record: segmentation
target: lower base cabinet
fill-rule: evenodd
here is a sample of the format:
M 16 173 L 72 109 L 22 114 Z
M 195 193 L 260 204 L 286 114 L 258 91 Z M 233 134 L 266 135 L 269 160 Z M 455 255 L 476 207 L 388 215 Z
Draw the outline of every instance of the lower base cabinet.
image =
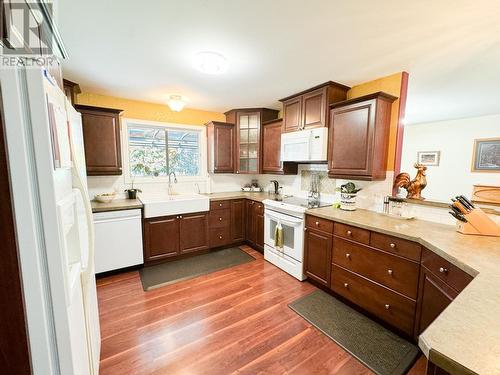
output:
M 183 254 L 195 252 L 209 249 L 208 226 L 208 213 L 204 212 L 202 213 L 143 219 L 144 245 L 144 260 L 145 264 L 150 264 L 165 260 L 173 259 Z
M 332 235 L 330 234 L 308 228 L 306 228 L 304 240 L 305 249 L 304 266 L 306 275 L 317 282 L 326 287 L 330 286 L 330 273 L 331 263 L 332 241 Z
M 359 307 L 370 315 L 384 322 L 409 338 L 416 339 L 438 316 L 468 284 L 473 278 L 459 268 L 417 243 L 349 225 L 307 215 L 306 220 L 304 266 L 306 274 L 312 282 Z
M 164 261 L 173 260 L 182 256 L 220 247 L 228 246 L 246 241 L 253 247 L 262 252 L 264 247 L 264 206 L 261 202 L 245 199 L 233 199 L 235 200 L 215 201 L 211 202 L 210 211 L 182 215 L 148 218 L 143 220 L 144 262 L 147 266 Z
M 264 245 L 264 207 L 262 203 L 256 201 L 250 200 L 246 200 L 246 239 L 249 244 L 253 247 L 263 253 Z

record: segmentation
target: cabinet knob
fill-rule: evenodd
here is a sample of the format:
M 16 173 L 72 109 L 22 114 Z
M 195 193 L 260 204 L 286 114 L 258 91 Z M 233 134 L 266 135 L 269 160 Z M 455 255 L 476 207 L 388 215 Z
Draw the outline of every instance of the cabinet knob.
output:
M 239 171 L 236 171 L 237 174 L 239 174 Z
M 440 267 L 439 270 L 440 273 L 447 273 L 448 271 L 446 268 L 442 267 Z
M 346 253 L 345 255 L 347 259 L 350 259 L 351 257 L 350 253 Z
M 396 246 L 396 244 L 392 243 L 390 243 L 390 247 L 393 248 L 397 247 Z
M 219 235 L 219 239 L 223 239 L 223 236 L 221 235 Z
M 219 221 L 222 221 L 224 219 L 221 217 L 219 217 Z
M 317 226 L 319 226 L 319 221 L 316 221 L 315 224 Z
M 219 203 L 219 207 L 222 207 L 224 205 L 221 203 Z
M 388 310 L 390 309 L 390 305 L 389 304 L 385 304 L 385 309 Z
M 181 219 L 184 217 L 181 215 L 178 217 Z
M 394 270 L 390 269 L 387 271 L 390 276 L 394 275 L 393 274 L 393 271 Z
M 349 284 L 348 283 L 344 283 L 344 287 L 347 288 L 349 287 Z
M 350 236 L 352 235 L 352 231 L 348 230 L 347 229 L 346 233 L 349 237 Z

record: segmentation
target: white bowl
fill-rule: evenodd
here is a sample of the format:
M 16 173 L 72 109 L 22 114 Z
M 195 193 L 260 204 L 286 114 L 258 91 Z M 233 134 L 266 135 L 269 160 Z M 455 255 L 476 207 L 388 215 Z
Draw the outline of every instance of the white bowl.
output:
M 105 193 L 103 194 L 99 194 L 95 195 L 94 200 L 101 203 L 108 203 L 112 201 L 116 196 L 116 193 Z

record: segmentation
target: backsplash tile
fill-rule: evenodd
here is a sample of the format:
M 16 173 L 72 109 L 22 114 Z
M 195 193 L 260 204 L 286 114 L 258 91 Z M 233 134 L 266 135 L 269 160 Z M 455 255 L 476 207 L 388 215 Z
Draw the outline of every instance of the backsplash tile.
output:
M 301 191 L 310 191 L 311 177 L 314 173 L 315 174 L 319 175 L 319 189 L 320 193 L 329 194 L 335 194 L 336 184 L 334 179 L 329 179 L 326 171 L 302 170 L 300 171 L 301 179 Z

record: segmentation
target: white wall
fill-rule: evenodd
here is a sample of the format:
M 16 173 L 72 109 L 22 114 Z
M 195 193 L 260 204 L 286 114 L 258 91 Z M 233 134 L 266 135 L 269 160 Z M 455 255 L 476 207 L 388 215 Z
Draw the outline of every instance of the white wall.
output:
M 405 127 L 404 134 L 401 171 L 410 173 L 411 177 L 415 176 L 416 170 L 413 166 L 417 159 L 417 151 L 441 151 L 440 166 L 428 166 L 427 173 L 427 186 L 421 195 L 430 200 L 448 201 L 452 196 L 461 195 L 471 196 L 473 184 L 500 185 L 500 173 L 471 173 L 474 139 L 500 137 L 500 115 L 495 115 L 455 120 L 410 125 Z

